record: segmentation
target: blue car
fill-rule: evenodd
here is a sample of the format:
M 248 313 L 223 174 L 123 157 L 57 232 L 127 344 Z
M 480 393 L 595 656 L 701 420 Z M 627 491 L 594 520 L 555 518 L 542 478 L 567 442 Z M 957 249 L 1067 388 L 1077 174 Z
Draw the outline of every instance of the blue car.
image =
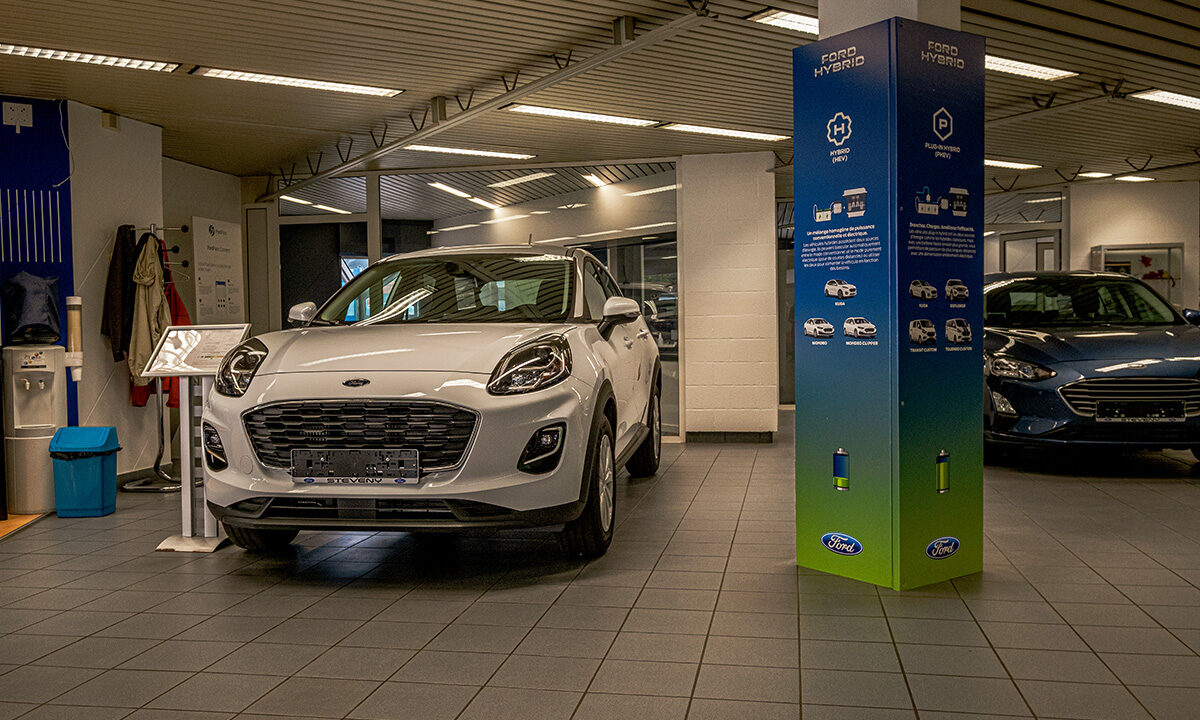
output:
M 1200 460 L 1200 327 L 1200 311 L 1186 310 L 1181 314 L 1144 282 L 1123 274 L 1071 271 L 987 275 L 985 279 L 985 438 L 995 443 L 1099 445 L 1149 449 L 1190 449 Z

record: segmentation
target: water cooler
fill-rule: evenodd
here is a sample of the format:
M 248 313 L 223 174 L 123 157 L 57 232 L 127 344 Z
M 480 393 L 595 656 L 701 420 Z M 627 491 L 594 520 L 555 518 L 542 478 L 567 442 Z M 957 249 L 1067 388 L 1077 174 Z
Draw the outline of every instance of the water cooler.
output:
M 3 347 L 4 451 L 8 512 L 16 514 L 36 514 L 52 512 L 55 506 L 52 464 L 48 449 L 50 441 L 57 429 L 67 424 L 66 356 L 65 348 L 55 345 L 25 345 Z

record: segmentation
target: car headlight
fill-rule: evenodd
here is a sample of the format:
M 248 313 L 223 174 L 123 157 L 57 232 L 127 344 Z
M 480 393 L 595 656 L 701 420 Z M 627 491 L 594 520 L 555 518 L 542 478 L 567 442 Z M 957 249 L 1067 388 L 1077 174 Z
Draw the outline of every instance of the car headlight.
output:
M 268 353 L 268 349 L 258 338 L 251 338 L 229 352 L 222 361 L 219 367 L 214 386 L 218 393 L 230 397 L 240 397 L 245 394 L 251 381 Z
M 571 356 L 569 344 L 563 335 L 547 335 L 517 347 L 504 356 L 494 370 L 487 386 L 489 393 L 496 395 L 507 395 L 531 392 L 557 384 L 568 377 L 571 372 Z
M 1040 381 L 1054 377 L 1056 372 L 1037 364 L 1018 360 L 1002 355 L 994 355 L 988 354 L 985 360 L 985 369 L 988 374 L 998 377 L 1029 381 Z

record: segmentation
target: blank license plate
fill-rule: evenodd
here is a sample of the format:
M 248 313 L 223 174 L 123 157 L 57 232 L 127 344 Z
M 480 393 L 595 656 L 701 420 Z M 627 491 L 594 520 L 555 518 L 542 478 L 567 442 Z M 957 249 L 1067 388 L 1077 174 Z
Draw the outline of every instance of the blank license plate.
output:
M 1118 422 L 1137 423 L 1160 422 L 1184 422 L 1186 418 L 1185 413 L 1184 403 L 1171 401 L 1130 401 L 1126 402 L 1101 402 L 1097 404 L 1096 415 L 1096 420 L 1102 422 Z
M 356 449 L 331 449 L 327 450 L 293 449 L 291 455 L 293 480 L 297 482 L 312 484 L 388 485 L 418 483 L 420 478 L 419 452 L 413 449 L 370 450 Z

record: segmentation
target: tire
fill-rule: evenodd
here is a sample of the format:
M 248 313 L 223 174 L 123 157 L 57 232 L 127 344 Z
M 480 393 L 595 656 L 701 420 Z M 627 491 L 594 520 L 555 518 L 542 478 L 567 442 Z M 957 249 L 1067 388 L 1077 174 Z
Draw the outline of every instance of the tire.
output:
M 289 546 L 298 534 L 298 530 L 292 529 L 276 529 L 266 530 L 245 528 L 228 525 L 223 523 L 224 530 L 229 538 L 234 544 L 247 550 L 261 552 L 279 550 Z
M 1200 448 L 1192 447 L 1191 452 L 1194 458 L 1198 461 L 1200 461 Z
M 661 440 L 660 391 L 656 385 L 650 399 L 648 411 L 648 425 L 650 432 L 627 462 L 625 466 L 632 477 L 637 478 L 651 477 L 657 472 L 660 464 L 661 450 Z
M 601 557 L 607 550 L 612 540 L 615 523 L 615 453 L 613 431 L 607 417 L 600 416 L 595 427 L 584 469 L 588 486 L 586 504 L 579 517 L 565 524 L 559 536 L 561 545 L 569 556 L 590 559 Z

